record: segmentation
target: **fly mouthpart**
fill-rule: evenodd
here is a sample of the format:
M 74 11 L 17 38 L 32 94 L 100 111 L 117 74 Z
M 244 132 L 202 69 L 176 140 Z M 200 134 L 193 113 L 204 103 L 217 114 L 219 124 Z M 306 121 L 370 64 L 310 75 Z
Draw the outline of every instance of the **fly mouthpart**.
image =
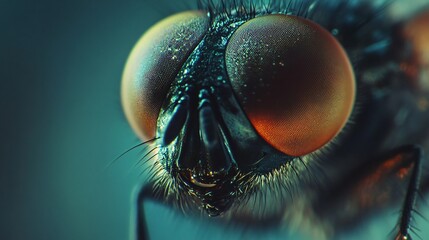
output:
M 192 183 L 197 186 L 199 187 L 206 188 L 213 188 L 217 186 L 217 184 L 215 183 L 205 183 L 200 180 L 201 179 L 195 176 L 191 175 L 190 177 L 191 183 Z
M 214 187 L 221 188 L 226 183 L 230 182 L 235 174 L 235 168 L 231 168 L 217 172 L 212 172 L 214 171 L 207 170 L 207 167 L 203 168 L 202 169 L 200 164 L 198 168 L 190 170 L 185 170 L 185 178 L 192 184 L 198 187 L 205 188 L 216 188 Z

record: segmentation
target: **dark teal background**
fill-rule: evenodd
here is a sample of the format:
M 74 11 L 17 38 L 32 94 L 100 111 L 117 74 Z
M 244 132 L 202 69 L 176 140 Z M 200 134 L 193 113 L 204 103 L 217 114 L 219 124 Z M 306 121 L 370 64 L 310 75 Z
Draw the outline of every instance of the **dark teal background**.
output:
M 2 0 L 0 4 L 0 67 L 1 71 L 0 104 L 0 147 L 1 151 L 0 166 L 0 239 L 20 240 L 29 239 L 71 239 L 127 239 L 128 233 L 131 189 L 138 181 L 138 176 L 141 170 L 133 167 L 138 155 L 130 154 L 110 167 L 106 167 L 115 157 L 136 143 L 137 139 L 124 119 L 120 103 L 119 89 L 122 71 L 129 52 L 142 33 L 151 25 L 165 16 L 184 8 L 182 3 L 176 3 L 174 7 L 166 1 L 106 1 Z
M 131 193 L 134 186 L 139 182 L 141 169 L 134 167 L 139 152 L 129 154 L 108 168 L 108 165 L 115 157 L 138 142 L 123 116 L 120 102 L 119 89 L 122 71 L 129 52 L 142 33 L 152 24 L 170 14 L 186 9 L 189 4 L 182 2 L 178 3 L 166 0 L 148 1 L 143 0 L 107 1 L 2 0 L 0 4 L 0 151 L 0 239 L 11 240 L 93 240 L 128 239 Z M 213 239 L 247 239 L 254 234 L 232 229 L 228 231 L 191 218 L 184 218 L 162 207 L 150 204 L 148 212 L 149 226 L 154 239 L 196 239 L 203 237 Z M 390 231 L 395 223 L 394 216 L 390 219 L 391 214 L 375 224 L 368 224 L 363 232 L 381 232 L 382 238 Z M 291 237 L 275 231 L 264 236 L 272 239 Z M 352 238 L 359 239 L 363 234 L 358 234 Z

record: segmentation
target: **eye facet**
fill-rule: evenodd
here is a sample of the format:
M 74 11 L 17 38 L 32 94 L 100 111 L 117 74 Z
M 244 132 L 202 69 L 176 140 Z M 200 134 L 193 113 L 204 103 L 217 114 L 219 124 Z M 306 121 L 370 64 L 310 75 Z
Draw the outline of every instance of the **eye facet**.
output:
M 129 57 L 123 74 L 121 94 L 123 107 L 127 118 L 135 132 L 138 134 L 141 139 L 146 140 L 154 138 L 156 129 L 156 123 L 160 109 L 172 83 L 187 58 L 194 49 L 208 29 L 209 24 L 209 20 L 206 13 L 201 11 L 188 11 L 171 16 L 161 21 L 148 30 L 141 38 L 132 51 Z
M 278 150 L 291 156 L 301 156 L 312 152 L 320 148 L 336 136 L 346 124 L 353 108 L 355 96 L 355 82 L 354 73 L 350 62 L 340 43 L 328 32 L 318 25 L 308 20 L 298 17 L 282 15 L 268 15 L 253 19 L 240 26 L 231 38 L 226 51 L 226 65 L 232 86 L 248 118 L 261 137 Z

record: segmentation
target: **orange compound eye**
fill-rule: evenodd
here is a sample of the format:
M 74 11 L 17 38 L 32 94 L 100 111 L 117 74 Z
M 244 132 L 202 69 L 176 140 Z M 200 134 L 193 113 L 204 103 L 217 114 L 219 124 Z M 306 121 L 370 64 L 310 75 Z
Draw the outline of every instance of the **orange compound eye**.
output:
M 121 94 L 122 99 L 122 103 L 126 116 L 132 127 L 142 140 L 147 140 L 155 137 L 157 119 L 164 100 L 170 88 L 171 84 L 180 70 L 187 58 L 195 48 L 200 41 L 207 30 L 209 25 L 209 20 L 206 13 L 201 11 L 188 11 L 171 16 L 161 21 L 148 30 L 141 38 L 132 51 L 129 57 L 123 74 Z
M 298 17 L 282 15 L 269 15 L 252 19 L 241 26 L 232 36 L 226 50 L 226 65 L 232 86 L 244 110 L 253 126 L 260 136 L 279 151 L 292 156 L 301 156 L 318 150 L 336 136 L 346 124 L 351 114 L 354 105 L 355 95 L 355 79 L 353 70 L 347 55 L 338 41 L 328 32 L 314 22 Z

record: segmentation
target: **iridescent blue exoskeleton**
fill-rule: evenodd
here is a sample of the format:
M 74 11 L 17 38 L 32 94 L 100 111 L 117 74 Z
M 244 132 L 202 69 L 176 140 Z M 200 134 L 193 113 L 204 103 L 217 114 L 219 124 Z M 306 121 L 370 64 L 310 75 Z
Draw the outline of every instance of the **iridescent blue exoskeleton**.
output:
M 132 52 L 125 69 L 122 85 L 123 108 L 130 124 L 146 146 L 151 146 L 145 158 L 152 170 L 150 179 L 137 193 L 136 239 L 148 239 L 143 203 L 148 198 L 188 212 L 203 212 L 212 217 L 216 216 L 243 226 L 257 226 L 294 223 L 303 219 L 318 228 L 316 239 L 329 239 L 350 228 L 368 215 L 393 206 L 402 207 L 394 239 L 411 239 L 412 221 L 419 193 L 427 193 L 429 186 L 429 176 L 420 170 L 429 163 L 423 154 L 429 150 L 429 10 L 403 11 L 392 1 L 349 0 L 339 1 L 330 0 L 212 1 L 200 0 L 196 10 L 176 14 L 158 23 L 144 34 Z

